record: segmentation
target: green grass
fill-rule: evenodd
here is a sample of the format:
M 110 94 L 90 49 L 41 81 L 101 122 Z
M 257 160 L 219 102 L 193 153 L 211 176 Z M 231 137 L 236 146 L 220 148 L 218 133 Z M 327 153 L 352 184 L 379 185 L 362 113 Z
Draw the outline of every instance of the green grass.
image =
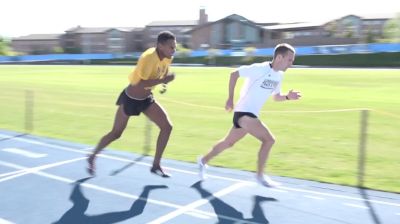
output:
M 301 101 L 281 102 L 267 102 L 260 117 L 269 127 L 277 138 L 277 142 L 272 151 L 267 170 L 273 174 L 348 185 L 357 185 L 358 152 L 360 133 L 360 112 L 357 108 L 369 108 L 365 187 L 388 191 L 400 192 L 400 141 L 400 91 L 398 91 L 400 80 L 400 70 L 352 69 L 292 69 L 286 72 L 282 88 L 284 92 L 293 89 L 301 91 L 303 96 Z M 132 66 L 16 66 L 2 65 L 0 69 L 0 128 L 24 132 L 25 90 L 34 91 L 34 134 L 94 145 L 111 127 L 116 108 L 115 103 L 118 94 L 128 84 L 127 76 L 132 69 Z M 175 126 L 164 157 L 180 160 L 194 162 L 197 155 L 206 153 L 215 142 L 224 136 L 231 126 L 232 115 L 223 110 L 227 94 L 227 85 L 231 68 L 197 68 L 175 67 L 177 78 L 168 88 L 167 94 L 161 95 L 155 92 L 156 98 L 166 109 Z M 211 165 L 254 171 L 259 142 L 250 136 L 246 137 L 231 149 L 213 160 Z M 145 143 L 144 136 L 146 124 L 144 116 L 132 118 L 121 140 L 111 143 L 110 148 L 141 153 Z M 157 130 L 153 125 L 152 138 L 152 149 L 154 149 Z M 355 109 L 341 112 L 330 111 L 339 109 Z

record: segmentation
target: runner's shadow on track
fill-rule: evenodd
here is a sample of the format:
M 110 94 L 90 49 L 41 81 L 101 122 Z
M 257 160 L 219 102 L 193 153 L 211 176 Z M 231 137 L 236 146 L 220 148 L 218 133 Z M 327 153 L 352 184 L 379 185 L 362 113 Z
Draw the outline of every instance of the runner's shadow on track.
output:
M 164 185 L 148 185 L 144 187 L 142 192 L 139 197 L 132 205 L 128 210 L 123 211 L 113 212 L 96 215 L 86 215 L 85 213 L 89 205 L 89 200 L 83 194 L 80 185 L 92 177 L 87 178 L 81 179 L 74 183 L 74 187 L 72 192 L 70 196 L 70 200 L 72 201 L 73 205 L 59 220 L 53 223 L 54 224 L 108 224 L 120 222 L 134 217 L 140 215 L 143 211 L 146 205 L 149 194 L 151 190 L 169 188 Z
M 244 218 L 243 214 L 211 193 L 203 188 L 201 185 L 202 181 L 199 181 L 194 184 L 191 187 L 197 190 L 200 194 L 202 198 L 209 201 L 218 217 L 218 224 L 233 224 L 238 222 L 243 223 L 251 222 L 252 223 L 259 223 L 268 224 L 269 222 L 265 216 L 263 211 L 261 207 L 261 202 L 268 201 L 278 201 L 273 198 L 269 198 L 257 195 L 253 196 L 253 203 L 254 203 L 252 211 L 252 218 L 246 219 Z

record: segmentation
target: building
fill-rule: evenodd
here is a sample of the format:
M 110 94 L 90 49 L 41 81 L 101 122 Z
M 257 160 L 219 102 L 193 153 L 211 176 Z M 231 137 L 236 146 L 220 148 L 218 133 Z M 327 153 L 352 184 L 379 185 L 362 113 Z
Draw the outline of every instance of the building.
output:
M 14 51 L 23 53 L 28 54 L 42 54 L 57 53 L 62 49 L 61 40 L 60 41 L 61 34 L 33 34 L 25 36 L 12 39 L 11 46 L 14 50 Z
M 295 46 L 330 45 L 339 45 L 372 42 L 382 37 L 383 30 L 385 23 L 393 16 L 389 15 L 356 16 L 352 15 L 345 16 L 336 20 L 313 23 L 302 22 L 281 24 L 277 23 L 257 23 L 235 13 L 214 22 L 210 22 L 196 27 L 186 32 L 190 38 L 189 47 L 193 49 L 198 49 L 207 46 L 210 48 L 224 49 L 229 48 L 245 47 L 268 48 L 276 46 L 276 44 L 283 42 L 289 43 Z
M 232 48 L 248 46 L 260 47 L 264 45 L 265 41 L 266 30 L 258 24 L 242 16 L 236 14 L 232 14 L 214 22 L 211 22 L 200 25 L 190 30 L 186 31 L 186 35 L 191 39 L 188 43 L 189 47 L 193 49 L 197 49 L 206 47 L 220 49 Z
M 176 36 L 178 43 L 186 46 L 190 38 L 185 32 L 197 26 L 208 22 L 208 18 L 204 8 L 199 10 L 199 20 L 169 21 L 153 21 L 143 28 L 125 27 L 83 27 L 79 26 L 68 29 L 64 34 L 48 35 L 36 34 L 18 38 L 13 38 L 12 41 L 15 50 L 22 53 L 29 54 L 42 53 L 40 54 L 54 53 L 53 49 L 49 48 L 50 36 L 52 42 L 66 53 L 124 53 L 141 52 L 150 47 L 154 46 L 158 34 L 162 31 L 167 30 L 173 32 Z
M 364 15 L 366 16 L 349 15 L 342 17 L 337 20 L 331 21 L 330 24 L 334 29 L 333 32 L 335 37 L 348 37 L 357 38 L 362 41 L 367 42 L 372 42 L 378 38 L 382 37 L 383 31 L 385 24 L 390 18 L 395 16 L 384 14 L 376 14 L 374 15 Z
M 282 24 L 270 26 L 264 26 L 264 27 L 270 35 L 266 46 L 272 47 L 281 42 L 292 44 L 294 46 L 301 46 L 324 45 L 353 44 L 360 43 L 359 38 L 354 37 L 342 36 L 336 36 L 328 30 L 329 23 L 325 22 L 319 23 L 302 23 Z
M 62 45 L 66 53 L 123 53 L 130 52 L 136 50 L 136 48 L 140 48 L 141 42 L 143 36 L 140 35 L 142 30 L 137 28 L 129 27 L 122 28 L 100 27 L 95 28 L 91 27 L 87 28 L 78 26 L 65 31 L 65 35 L 62 35 Z
M 199 20 L 194 20 L 162 21 L 154 21 L 148 24 L 144 29 L 144 34 L 147 38 L 144 44 L 146 48 L 154 46 L 158 34 L 162 31 L 167 30 L 175 34 L 177 42 L 181 44 L 185 47 L 189 47 L 189 42 L 191 38 L 187 31 L 191 30 L 198 26 L 208 23 L 208 16 L 206 13 L 204 7 L 199 10 Z
M 200 8 L 198 20 L 168 21 L 154 21 L 142 28 L 126 27 L 76 27 L 66 30 L 64 34 L 35 34 L 12 39 L 12 45 L 15 51 L 27 54 L 41 54 L 58 52 L 54 49 L 62 48 L 65 53 L 126 53 L 141 52 L 150 47 L 154 46 L 157 36 L 161 31 L 168 30 L 175 34 L 178 42 L 187 48 L 196 49 L 212 48 L 219 49 L 242 49 L 246 47 L 265 48 L 273 47 L 278 43 L 285 42 L 297 46 L 330 45 L 340 45 L 373 42 L 382 37 L 384 25 L 394 15 L 376 15 L 364 16 L 348 15 L 334 20 L 315 23 L 308 23 L 300 22 L 283 24 L 274 22 L 268 23 L 255 22 L 237 14 L 233 14 L 213 22 L 209 22 L 205 9 Z

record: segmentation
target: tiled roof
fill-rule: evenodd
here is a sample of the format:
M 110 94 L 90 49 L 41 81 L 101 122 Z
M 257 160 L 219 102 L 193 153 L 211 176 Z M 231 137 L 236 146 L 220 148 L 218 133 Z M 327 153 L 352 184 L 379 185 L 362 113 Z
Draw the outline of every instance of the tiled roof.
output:
M 374 13 L 372 14 L 365 14 L 359 15 L 362 19 L 369 20 L 387 19 L 395 18 L 396 17 L 395 13 Z
M 24 36 L 13 38 L 13 40 L 55 40 L 59 39 L 62 34 L 29 34 L 31 35 Z
M 281 24 L 269 26 L 264 26 L 265 29 L 272 30 L 278 30 L 289 29 L 306 28 L 319 27 L 325 24 L 324 22 L 317 23 L 305 22 L 303 23 L 297 23 Z
M 108 31 L 108 30 L 115 29 L 122 31 L 128 32 L 134 30 L 138 28 L 132 27 L 83 27 L 77 26 L 79 27 L 76 27 L 66 30 L 67 33 L 81 33 L 79 34 L 86 33 L 104 33 Z
M 256 27 L 262 28 L 263 27 L 254 22 L 242 16 L 236 14 L 232 14 L 223 18 L 213 22 L 209 22 L 205 24 L 197 26 L 190 30 L 186 31 L 186 33 L 190 33 L 201 28 L 212 25 L 216 23 L 218 23 L 225 20 L 234 20 L 238 22 L 246 24 L 251 26 Z
M 198 25 L 198 20 L 178 20 L 176 21 L 154 21 L 148 24 L 147 26 L 194 26 Z

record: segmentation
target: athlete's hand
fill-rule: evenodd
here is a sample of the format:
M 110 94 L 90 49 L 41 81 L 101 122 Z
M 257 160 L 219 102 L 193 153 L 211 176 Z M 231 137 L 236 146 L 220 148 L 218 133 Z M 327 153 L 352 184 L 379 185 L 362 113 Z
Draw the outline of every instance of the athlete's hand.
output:
M 166 75 L 163 79 L 163 83 L 167 84 L 168 83 L 174 80 L 175 78 L 175 73 L 170 73 Z
M 226 102 L 225 109 L 229 112 L 231 112 L 232 111 L 234 106 L 233 103 L 233 99 L 229 98 L 228 99 Z
M 297 91 L 290 90 L 287 95 L 290 100 L 296 100 L 300 99 L 301 95 L 300 96 L 300 92 L 295 92 Z

